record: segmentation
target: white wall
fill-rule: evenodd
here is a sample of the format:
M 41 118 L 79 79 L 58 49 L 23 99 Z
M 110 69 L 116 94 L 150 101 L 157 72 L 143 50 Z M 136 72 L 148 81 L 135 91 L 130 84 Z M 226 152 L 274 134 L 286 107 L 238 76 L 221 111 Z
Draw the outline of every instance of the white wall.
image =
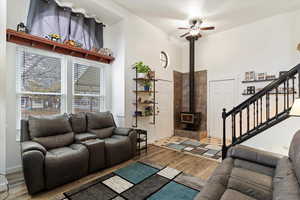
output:
M 142 61 L 151 67 L 156 73 L 156 78 L 165 80 L 163 81 L 157 81 L 156 88 L 159 92 L 157 95 L 157 99 L 159 106 L 159 115 L 156 119 L 156 125 L 150 125 L 148 119 L 139 120 L 139 128 L 148 129 L 150 141 L 156 140 L 160 138 L 173 135 L 173 69 L 178 69 L 181 65 L 181 48 L 162 31 L 140 18 L 132 15 L 126 19 L 126 62 L 125 77 L 126 88 L 125 101 L 126 105 L 125 112 L 125 121 L 127 126 L 132 126 L 134 122 L 134 118 L 132 117 L 135 108 L 133 104 L 132 104 L 135 98 L 135 94 L 132 92 L 135 87 L 135 83 L 132 79 L 134 78 L 135 74 L 134 70 L 132 70 L 132 64 L 138 61 Z M 170 60 L 170 64 L 167 69 L 163 69 L 160 65 L 159 57 L 161 51 L 165 51 L 168 53 Z
M 6 116 L 6 100 L 5 96 L 6 92 L 6 72 L 7 68 L 6 61 L 6 12 L 6 5 L 7 1 L 6 0 L 2 0 L 1 2 L 0 0 L 0 173 L 5 173 L 6 169 Z
M 237 93 L 233 91 L 232 95 L 234 95 L 237 103 L 241 102 L 246 99 L 241 94 L 246 85 L 240 84 L 245 72 L 250 71 L 274 73 L 278 74 L 279 71 L 288 70 L 300 62 L 300 53 L 295 49 L 300 40 L 300 11 L 296 11 L 283 14 L 264 19 L 250 24 L 245 25 L 226 31 L 218 33 L 199 39 L 196 46 L 196 62 L 197 70 L 204 69 L 208 69 L 208 81 L 229 78 L 235 79 L 239 92 Z M 256 137 L 247 143 L 259 148 L 267 147 L 269 151 L 285 152 L 283 151 L 289 143 L 291 136 L 294 132 L 291 127 L 297 126 L 297 120 L 291 120 L 280 125 L 281 128 L 274 127 L 264 134 L 265 137 Z M 184 71 L 188 71 L 188 46 L 186 45 L 183 54 Z M 282 137 L 282 128 L 287 128 L 284 133 L 286 137 Z M 270 145 L 265 147 L 266 141 L 270 141 Z M 222 120 L 220 119 L 208 119 L 211 120 Z M 213 94 L 215 91 L 208 91 Z M 208 114 L 211 112 L 208 109 Z M 208 98 L 208 105 L 210 101 Z
M 111 49 L 114 53 L 115 60 L 111 66 L 111 74 L 113 75 L 111 93 L 112 108 L 111 110 L 115 117 L 116 121 L 119 126 L 124 126 L 125 110 L 125 44 L 126 46 L 125 39 L 125 24 L 123 19 L 122 21 L 109 27 L 105 29 L 104 36 L 104 46 Z

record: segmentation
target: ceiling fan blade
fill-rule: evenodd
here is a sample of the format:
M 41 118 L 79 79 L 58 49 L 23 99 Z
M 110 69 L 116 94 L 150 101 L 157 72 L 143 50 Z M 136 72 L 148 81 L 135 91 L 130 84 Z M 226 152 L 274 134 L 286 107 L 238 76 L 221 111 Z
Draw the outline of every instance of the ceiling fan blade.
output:
M 180 36 L 181 38 L 186 36 L 189 35 L 189 32 L 186 33 Z
M 177 29 L 184 30 L 188 30 L 190 28 L 180 27 Z
M 210 27 L 202 27 L 199 29 L 204 30 L 214 30 L 216 28 L 212 26 Z

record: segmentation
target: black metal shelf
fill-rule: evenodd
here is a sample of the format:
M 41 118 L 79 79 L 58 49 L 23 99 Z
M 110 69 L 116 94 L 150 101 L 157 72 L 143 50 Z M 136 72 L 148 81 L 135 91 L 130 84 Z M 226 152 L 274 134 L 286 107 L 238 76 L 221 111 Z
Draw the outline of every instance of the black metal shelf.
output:
M 135 81 L 135 90 L 132 91 L 135 93 L 135 102 L 133 102 L 133 104 L 135 107 L 135 114 L 138 110 L 139 106 L 152 106 L 153 108 L 153 114 L 148 116 L 141 116 L 133 115 L 133 116 L 135 119 L 135 124 L 132 126 L 136 128 L 138 127 L 138 120 L 139 118 L 143 118 L 152 117 L 152 121 L 150 124 L 154 125 L 155 124 L 156 116 L 157 116 L 156 111 L 156 105 L 158 105 L 158 103 L 156 101 L 156 93 L 157 95 L 158 91 L 156 91 L 156 83 L 158 80 L 154 78 L 138 78 L 138 74 L 136 69 L 136 77 L 132 79 Z M 153 82 L 153 86 L 152 90 L 147 91 L 145 90 L 139 90 L 138 85 L 143 81 L 149 81 Z M 153 96 L 153 102 L 149 103 L 144 103 L 138 102 L 139 96 L 144 94 L 149 94 L 149 96 Z

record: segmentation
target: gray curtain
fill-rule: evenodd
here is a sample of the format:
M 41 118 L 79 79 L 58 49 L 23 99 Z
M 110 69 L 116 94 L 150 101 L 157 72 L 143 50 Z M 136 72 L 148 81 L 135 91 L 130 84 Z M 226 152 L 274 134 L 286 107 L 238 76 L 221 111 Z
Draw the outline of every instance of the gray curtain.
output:
M 70 8 L 61 7 L 53 0 L 31 0 L 30 5 L 29 11 L 27 19 L 27 26 L 29 29 L 30 34 L 36 35 L 41 37 L 45 37 L 46 35 L 54 33 L 59 34 L 62 38 L 62 42 L 69 40 L 73 40 L 81 43 L 83 48 L 91 50 L 93 48 L 98 48 L 98 49 L 103 47 L 103 24 L 98 22 L 93 18 L 86 18 L 83 14 L 79 13 L 73 13 Z

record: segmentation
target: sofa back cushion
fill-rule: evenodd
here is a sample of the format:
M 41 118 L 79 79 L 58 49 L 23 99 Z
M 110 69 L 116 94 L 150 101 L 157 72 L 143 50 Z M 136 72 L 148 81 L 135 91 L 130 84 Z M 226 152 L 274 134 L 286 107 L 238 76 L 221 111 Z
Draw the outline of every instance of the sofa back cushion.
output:
M 111 127 L 115 127 L 115 123 L 112 114 L 109 112 L 95 112 L 91 113 L 88 113 L 86 114 L 87 118 L 88 126 L 87 124 L 88 130 L 99 129 Z
M 74 134 L 71 127 L 68 117 L 65 113 L 64 115 L 39 116 L 29 116 L 28 122 L 29 132 L 30 136 L 32 140 L 37 142 L 44 146 L 47 150 L 64 146 L 70 145 L 74 140 Z
M 289 153 L 289 157 L 292 163 L 293 168 L 298 180 L 299 183 L 300 179 L 300 130 L 298 131 L 297 131 L 292 140 L 291 145 L 290 143 Z
M 75 114 L 70 114 L 70 120 L 73 132 L 78 133 L 85 133 L 87 130 L 87 123 L 86 114 L 84 113 L 79 113 Z
M 33 142 L 34 141 L 40 144 L 46 148 L 48 150 L 50 150 L 56 148 L 67 146 L 71 145 L 74 141 L 74 133 L 72 132 L 68 132 L 70 133 L 66 133 L 57 135 L 43 137 L 39 137 L 33 138 Z

